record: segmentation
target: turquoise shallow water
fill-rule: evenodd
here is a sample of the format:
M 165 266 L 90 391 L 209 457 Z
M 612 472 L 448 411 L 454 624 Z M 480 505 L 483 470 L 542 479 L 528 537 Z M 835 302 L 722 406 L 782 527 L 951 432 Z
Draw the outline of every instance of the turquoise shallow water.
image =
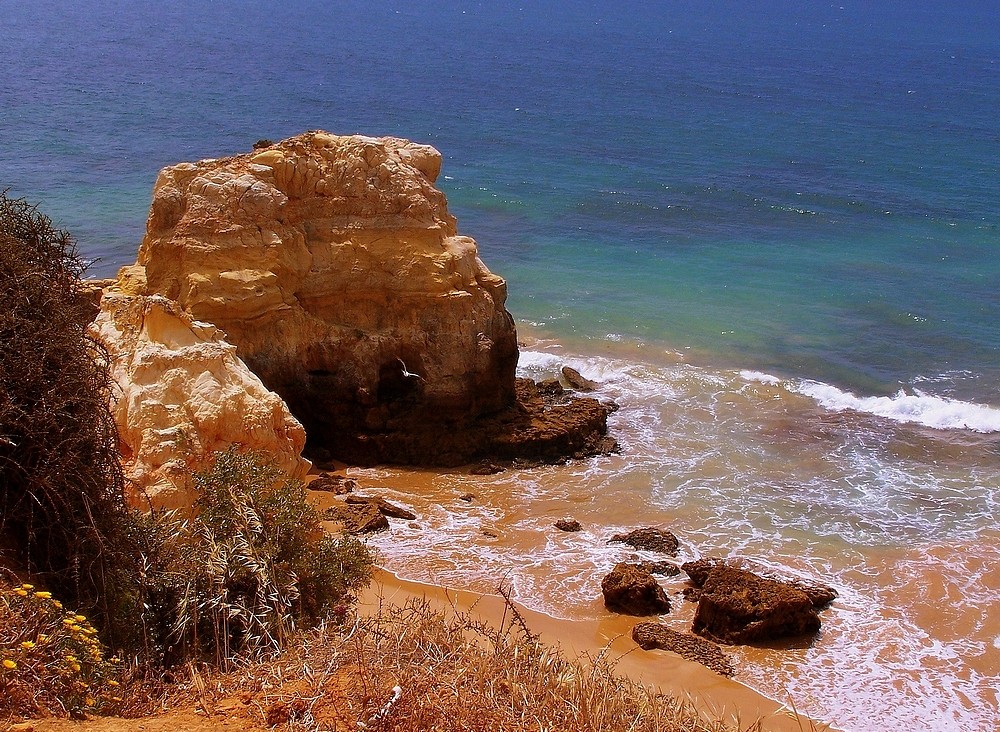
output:
M 532 376 L 552 375 L 565 359 L 605 383 L 602 394 L 623 404 L 612 424 L 625 449 L 620 457 L 543 473 L 504 475 L 478 489 L 498 500 L 470 519 L 435 507 L 422 534 L 394 533 L 389 560 L 427 579 L 428 546 L 450 568 L 436 577 L 474 586 L 479 575 L 515 573 L 522 598 L 556 614 L 593 613 L 593 575 L 613 559 L 602 542 L 609 532 L 652 519 L 678 528 L 692 552 L 738 553 L 837 582 L 844 599 L 814 647 L 747 659 L 750 681 L 800 694 L 809 711 L 855 731 L 877 718 L 884 729 L 995 729 L 1000 652 L 996 551 L 1000 472 L 1000 12 L 994 3 L 726 2 L 599 3 L 540 1 L 517 8 L 451 0 L 424 7 L 387 2 L 218 3 L 196 0 L 161 4 L 0 0 L 0 186 L 29 198 L 77 237 L 95 275 L 109 275 L 135 257 L 157 171 L 166 164 L 245 151 L 260 137 L 276 139 L 310 129 L 397 135 L 436 145 L 446 157 L 441 180 L 461 231 L 476 238 L 484 261 L 510 283 L 509 307 L 532 343 L 520 366 Z M 569 501 L 593 530 L 578 546 L 538 545 L 549 519 Z M 511 538 L 499 551 L 482 546 L 478 520 L 507 527 Z

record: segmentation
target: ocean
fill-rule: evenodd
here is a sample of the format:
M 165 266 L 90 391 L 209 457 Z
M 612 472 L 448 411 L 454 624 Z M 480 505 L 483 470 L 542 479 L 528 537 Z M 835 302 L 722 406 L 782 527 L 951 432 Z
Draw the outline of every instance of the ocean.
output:
M 402 527 L 378 542 L 386 566 L 404 576 L 490 591 L 506 580 L 523 603 L 562 617 L 598 616 L 601 574 L 628 553 L 605 542 L 616 530 L 662 524 L 679 534 L 684 559 L 711 554 L 744 556 L 786 572 L 823 578 L 842 591 L 812 645 L 736 650 L 741 681 L 842 729 L 992 730 L 1000 726 L 1000 521 L 1000 6 L 991 3 L 733 2 L 536 2 L 520 6 L 470 2 L 125 3 L 0 0 L 0 187 L 28 198 L 77 238 L 94 276 L 108 276 L 135 259 L 157 170 L 175 162 L 244 152 L 259 138 L 279 139 L 309 129 L 404 137 L 436 146 L 446 158 L 440 182 L 462 233 L 475 237 L 486 265 L 506 278 L 523 345 L 520 372 L 542 378 L 568 363 L 603 384 L 597 395 L 620 403 L 611 425 L 623 448 L 619 456 L 486 478 L 450 473 L 356 471 L 400 487 L 390 495 L 421 510 L 421 530 Z M 586 525 L 582 534 L 554 536 L 549 525 L 566 513 Z M 666 621 L 682 629 L 691 612 L 680 601 Z M 453 499 L 469 490 L 480 498 L 470 506 Z

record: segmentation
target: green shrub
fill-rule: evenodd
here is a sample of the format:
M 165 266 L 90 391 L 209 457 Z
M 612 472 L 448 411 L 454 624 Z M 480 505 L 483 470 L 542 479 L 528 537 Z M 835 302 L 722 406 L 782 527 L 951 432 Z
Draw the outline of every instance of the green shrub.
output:
M 78 716 L 86 712 L 98 712 L 119 701 L 119 683 L 116 679 L 115 659 L 106 659 L 95 628 L 85 616 L 65 609 L 48 591 L 40 591 L 30 584 L 10 586 L 0 582 L 0 715 L 14 715 L 67 714 Z
M 143 555 L 147 580 L 145 624 L 150 652 L 168 665 L 196 657 L 222 665 L 237 657 L 255 656 L 280 649 L 291 631 L 345 611 L 353 592 L 368 583 L 372 570 L 372 558 L 364 544 L 352 537 L 332 538 L 323 531 L 318 514 L 306 502 L 303 484 L 286 478 L 260 454 L 233 449 L 217 455 L 213 467 L 192 477 L 199 495 L 194 518 L 182 520 L 172 513 L 149 516 Z

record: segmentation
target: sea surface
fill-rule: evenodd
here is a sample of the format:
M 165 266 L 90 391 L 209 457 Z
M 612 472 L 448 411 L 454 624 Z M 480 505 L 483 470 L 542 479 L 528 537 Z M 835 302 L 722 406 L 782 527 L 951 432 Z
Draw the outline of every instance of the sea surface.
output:
M 380 544 L 386 565 L 405 576 L 488 590 L 503 580 L 530 606 L 567 618 L 600 615 L 599 576 L 629 552 L 605 542 L 615 531 L 642 525 L 667 525 L 681 537 L 683 557 L 738 554 L 784 572 L 824 579 L 842 591 L 813 644 L 736 650 L 742 681 L 842 729 L 994 730 L 1000 727 L 1000 153 L 1000 6 L 990 2 L 534 2 L 521 4 L 458 2 L 71 2 L 0 0 L 0 188 L 28 198 L 75 236 L 96 277 L 134 260 L 158 169 L 171 163 L 244 152 L 259 138 L 279 139 L 309 129 L 401 136 L 435 145 L 445 156 L 441 185 L 463 232 L 476 238 L 486 265 L 506 278 L 523 342 L 520 371 L 539 378 L 570 364 L 602 384 L 597 394 L 622 406 L 611 420 L 622 454 L 570 465 L 477 478 L 449 472 L 415 476 L 393 496 L 421 509 L 422 529 L 400 528 Z M 566 514 L 582 521 L 584 533 L 556 536 L 549 525 Z M 667 622 L 683 628 L 691 613 L 679 599 Z M 469 506 L 453 499 L 469 490 L 480 498 Z M 358 474 L 387 480 L 401 473 L 369 471 Z

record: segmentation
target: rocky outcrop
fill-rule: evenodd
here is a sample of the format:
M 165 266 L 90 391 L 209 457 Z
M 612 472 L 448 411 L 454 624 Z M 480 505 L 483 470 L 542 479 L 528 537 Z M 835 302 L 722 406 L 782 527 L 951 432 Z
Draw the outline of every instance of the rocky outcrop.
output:
M 225 341 L 221 332 L 214 326 L 195 321 L 175 303 L 158 296 L 132 295 L 113 289 L 104 294 L 92 331 L 111 355 L 111 370 L 118 387 L 112 409 L 119 431 L 123 461 L 129 484 L 129 499 L 138 505 L 172 508 L 189 507 L 195 499 L 188 484 L 190 470 L 203 467 L 212 454 L 235 445 L 263 452 L 288 476 L 303 479 L 310 466 L 301 456 L 306 433 L 278 396 L 267 389 L 236 355 L 236 347 Z
M 561 370 L 562 375 L 570 386 L 575 389 L 581 391 L 593 391 L 599 388 L 599 384 L 581 375 L 579 371 L 568 366 L 563 366 Z
M 670 603 L 664 591 L 652 575 L 641 566 L 620 562 L 602 581 L 601 585 L 605 604 L 608 609 L 621 613 L 636 616 L 658 615 L 670 612 Z
M 729 644 L 745 644 L 783 638 L 815 634 L 820 628 L 820 619 L 811 599 L 806 593 L 785 583 L 763 578 L 751 572 L 722 564 L 711 569 L 703 584 L 692 626 L 694 632 L 717 642 Z
M 672 532 L 652 527 L 633 530 L 627 534 L 615 534 L 608 543 L 623 543 L 636 549 L 676 556 L 679 550 L 679 542 L 677 538 Z
M 634 641 L 644 650 L 662 649 L 675 653 L 688 660 L 699 663 L 724 676 L 732 676 L 734 672 L 733 663 L 717 644 L 688 633 L 677 632 L 657 623 L 640 623 L 634 627 L 631 635 Z
M 582 526 L 578 520 L 567 518 L 557 520 L 554 524 L 554 527 L 563 532 L 578 532 L 582 530 Z
M 738 557 L 727 559 L 708 557 L 684 563 L 681 567 L 688 575 L 695 588 L 701 588 L 707 580 L 712 570 L 721 566 L 727 566 L 748 571 L 765 578 L 780 582 L 790 587 L 804 592 L 816 608 L 820 609 L 825 607 L 838 597 L 838 593 L 834 588 L 815 582 L 802 580 L 778 575 L 764 567 L 746 558 Z
M 283 398 L 308 431 L 311 446 L 352 463 L 394 462 L 455 465 L 492 455 L 549 461 L 610 448 L 605 436 L 608 407 L 589 399 L 552 417 L 518 404 L 514 374 L 518 354 L 513 320 L 505 308 L 506 283 L 483 265 L 473 239 L 459 235 L 443 194 L 434 187 L 442 159 L 435 149 L 403 140 L 310 132 L 243 156 L 175 165 L 160 172 L 136 268 L 146 282 L 146 291 L 175 300 L 196 319 L 219 325 L 252 370 Z

